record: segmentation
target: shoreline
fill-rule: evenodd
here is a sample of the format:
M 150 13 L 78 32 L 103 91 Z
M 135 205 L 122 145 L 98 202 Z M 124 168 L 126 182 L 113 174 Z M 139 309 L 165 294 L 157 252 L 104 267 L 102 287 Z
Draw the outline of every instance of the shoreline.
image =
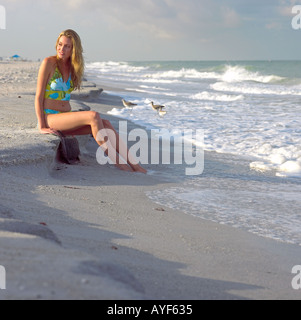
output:
M 301 237 L 295 227 L 294 221 L 298 221 L 298 213 L 300 204 L 297 200 L 297 194 L 301 190 L 300 179 L 296 177 L 282 177 L 277 174 L 277 170 L 262 171 L 251 169 L 251 164 L 259 159 L 250 156 L 215 152 L 211 150 L 205 150 L 205 159 L 204 172 L 199 176 L 188 177 L 178 171 L 183 171 L 183 166 L 164 166 L 164 172 L 159 175 L 174 177 L 178 180 L 183 180 L 182 187 L 170 188 L 157 193 L 151 198 L 161 204 L 166 204 L 170 207 L 201 218 L 236 227 L 266 238 L 293 244 L 301 245 Z M 120 103 L 121 97 L 130 97 L 137 103 L 140 99 L 135 95 L 136 89 L 121 89 L 121 83 L 117 82 L 114 87 L 107 87 L 109 94 L 121 96 L 115 99 Z M 129 116 L 118 118 L 122 121 L 133 121 L 140 128 L 149 132 L 154 128 L 147 122 L 141 122 L 133 110 Z M 119 111 L 115 106 L 110 115 L 118 117 Z M 100 85 L 94 73 L 91 73 L 91 79 Z M 172 159 L 174 150 L 172 146 L 171 153 Z M 162 130 L 159 122 L 157 129 Z M 198 198 L 204 199 L 201 202 Z
M 165 168 L 159 165 L 155 167 L 156 175 L 146 175 L 125 173 L 109 166 L 100 166 L 95 159 L 95 144 L 90 139 L 79 165 L 73 166 L 64 166 L 59 170 L 50 170 L 48 164 L 54 152 L 52 137 L 41 136 L 35 131 L 34 92 L 26 86 L 26 77 L 17 89 L 10 87 L 7 96 L 1 97 L 0 107 L 3 112 L 0 118 L 1 129 L 0 136 L 2 161 L 4 153 L 6 163 L 16 160 L 14 164 L 6 165 L 0 161 L 0 176 L 2 187 L 0 193 L 0 239 L 1 243 L 0 262 L 7 270 L 7 290 L 0 290 L 0 300 L 27 299 L 116 299 L 198 300 L 205 299 L 300 299 L 300 293 L 292 289 L 292 267 L 299 264 L 301 247 L 259 237 L 242 230 L 212 222 L 155 203 L 146 196 L 147 192 L 159 191 L 179 184 L 181 179 L 164 177 Z M 102 93 L 99 99 L 83 92 L 81 98 L 71 103 L 77 108 L 85 106 L 100 112 L 115 125 L 120 119 L 106 114 L 112 107 L 121 106 L 120 98 Z M 17 121 L 14 113 L 23 111 L 21 119 Z M 129 129 L 139 127 L 129 121 Z M 99 90 L 91 85 L 87 90 Z

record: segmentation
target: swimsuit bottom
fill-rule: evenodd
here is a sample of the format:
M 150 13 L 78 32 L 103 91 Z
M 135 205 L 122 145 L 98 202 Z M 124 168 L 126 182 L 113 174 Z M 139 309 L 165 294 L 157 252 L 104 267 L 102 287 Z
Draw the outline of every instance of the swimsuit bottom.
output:
M 62 114 L 63 112 L 58 111 L 50 109 L 44 109 L 44 113 L 45 115 L 56 114 Z M 37 128 L 39 124 L 40 123 L 37 123 Z M 70 112 L 72 112 L 71 110 Z
M 62 112 L 50 109 L 44 109 L 44 113 L 45 115 L 54 114 L 61 114 Z

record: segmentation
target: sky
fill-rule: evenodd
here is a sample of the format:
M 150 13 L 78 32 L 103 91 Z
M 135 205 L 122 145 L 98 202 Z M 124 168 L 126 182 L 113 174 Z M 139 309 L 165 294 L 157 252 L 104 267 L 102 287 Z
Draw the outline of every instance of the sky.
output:
M 86 61 L 143 61 L 166 60 L 301 60 L 301 30 L 292 29 L 292 20 L 296 14 L 292 14 L 293 5 L 301 5 L 301 0 L 111 0 L 0 0 L 0 5 L 6 9 L 6 30 L 0 30 L 0 56 L 4 57 L 16 54 L 32 60 L 42 59 L 55 53 L 56 40 L 61 31 L 70 28 L 76 30 L 82 39 Z

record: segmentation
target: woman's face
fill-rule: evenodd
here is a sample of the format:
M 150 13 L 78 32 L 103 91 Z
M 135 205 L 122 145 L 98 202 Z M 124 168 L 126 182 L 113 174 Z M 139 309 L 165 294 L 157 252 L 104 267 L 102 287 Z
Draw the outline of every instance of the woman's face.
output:
M 59 40 L 59 42 L 57 46 L 57 55 L 59 59 L 66 60 L 70 58 L 72 54 L 73 47 L 72 42 L 72 40 L 64 36 L 62 36 Z

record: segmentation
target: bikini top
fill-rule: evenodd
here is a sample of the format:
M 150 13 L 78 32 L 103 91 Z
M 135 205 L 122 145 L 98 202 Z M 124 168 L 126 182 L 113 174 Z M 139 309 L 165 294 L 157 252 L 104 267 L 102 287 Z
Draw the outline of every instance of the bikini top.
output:
M 71 77 L 71 73 L 67 82 L 64 82 L 63 77 L 61 73 L 58 68 L 57 66 L 56 68 L 53 76 L 50 80 L 46 87 L 45 95 L 45 99 L 48 99 L 62 101 L 70 101 L 71 97 L 71 93 L 74 89 L 73 83 Z

